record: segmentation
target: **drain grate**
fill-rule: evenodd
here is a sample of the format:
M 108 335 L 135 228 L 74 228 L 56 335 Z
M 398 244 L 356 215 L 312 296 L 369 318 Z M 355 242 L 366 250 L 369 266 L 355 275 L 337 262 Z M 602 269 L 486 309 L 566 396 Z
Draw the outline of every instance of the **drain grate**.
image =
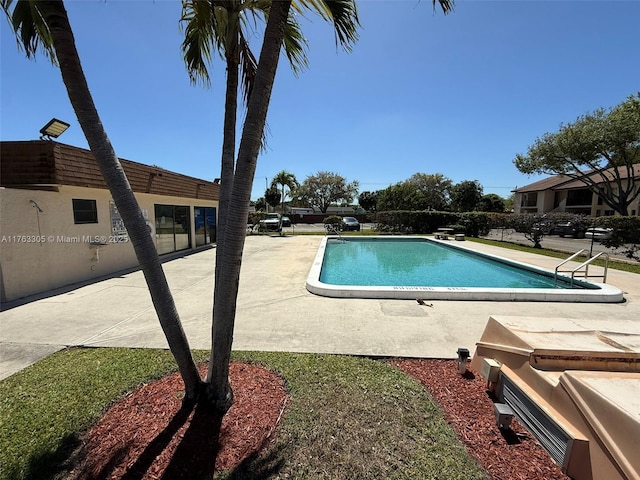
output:
M 514 411 L 518 419 L 536 438 L 547 451 L 557 464 L 564 467 L 568 458 L 569 451 L 571 447 L 572 441 L 571 437 L 516 385 L 513 381 L 503 374 L 501 380 L 501 397 Z

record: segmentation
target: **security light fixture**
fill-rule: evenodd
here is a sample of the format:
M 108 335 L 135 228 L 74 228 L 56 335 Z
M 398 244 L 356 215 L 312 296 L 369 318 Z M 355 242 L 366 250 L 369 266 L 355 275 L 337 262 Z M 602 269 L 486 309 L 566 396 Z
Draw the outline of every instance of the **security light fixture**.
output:
M 51 138 L 57 138 L 69 128 L 70 124 L 55 118 L 52 118 L 40 131 L 41 135 L 41 139 L 51 140 Z
M 467 365 L 470 354 L 469 350 L 466 348 L 458 348 L 457 352 L 458 358 L 458 370 L 460 374 L 464 375 L 467 371 Z

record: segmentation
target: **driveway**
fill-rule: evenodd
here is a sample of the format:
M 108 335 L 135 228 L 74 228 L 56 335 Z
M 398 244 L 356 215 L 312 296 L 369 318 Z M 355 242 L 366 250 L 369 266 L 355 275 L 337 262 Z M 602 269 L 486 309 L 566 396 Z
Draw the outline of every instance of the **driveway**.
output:
M 455 358 L 458 347 L 474 348 L 490 315 L 575 319 L 598 328 L 611 329 L 620 324 L 640 321 L 640 275 L 610 270 L 607 282 L 625 290 L 626 303 L 604 304 L 450 301 L 433 301 L 433 307 L 425 307 L 412 300 L 338 299 L 315 296 L 305 289 L 306 278 L 322 237 L 310 236 L 248 236 L 245 246 L 233 346 L 235 350 L 279 351 L 436 358 Z M 0 379 L 66 346 L 102 346 L 166 348 L 166 343 L 155 314 L 141 272 L 135 271 L 18 305 L 6 305 L 8 309 L 0 314 Z M 167 261 L 164 266 L 191 348 L 209 349 L 215 248 Z M 553 270 L 557 259 L 469 242 L 464 243 L 468 247 Z

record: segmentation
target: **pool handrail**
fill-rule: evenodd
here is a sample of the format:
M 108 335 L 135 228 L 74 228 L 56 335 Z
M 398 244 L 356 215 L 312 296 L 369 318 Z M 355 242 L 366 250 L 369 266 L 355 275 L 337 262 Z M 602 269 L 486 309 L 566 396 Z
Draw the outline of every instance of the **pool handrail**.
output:
M 556 266 L 554 280 L 557 285 L 557 281 L 558 273 L 571 273 L 571 280 L 570 284 L 572 288 L 576 273 L 584 273 L 584 279 L 591 277 L 602 278 L 602 283 L 606 283 L 607 272 L 608 272 L 609 255 L 604 252 L 600 252 L 594 256 L 589 258 L 574 269 L 568 270 L 560 270 L 560 267 L 566 263 L 572 260 L 587 250 L 588 249 L 581 249 L 581 250 L 572 255 Z M 588 268 L 591 263 L 603 255 L 605 259 L 604 273 L 601 275 L 588 275 Z M 584 268 L 583 272 L 580 270 Z

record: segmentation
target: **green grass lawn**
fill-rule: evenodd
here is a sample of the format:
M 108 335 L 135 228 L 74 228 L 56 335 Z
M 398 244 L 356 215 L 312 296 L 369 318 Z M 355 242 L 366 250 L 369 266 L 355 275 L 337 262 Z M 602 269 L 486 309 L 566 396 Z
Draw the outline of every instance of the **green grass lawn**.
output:
M 537 248 L 509 242 L 492 240 L 480 238 L 467 237 L 467 240 L 508 249 L 522 251 L 562 259 L 566 258 L 570 255 L 566 252 L 542 248 Z M 636 262 L 623 262 L 611 259 L 609 261 L 609 268 L 633 273 L 640 274 L 640 264 Z M 592 263 L 598 266 L 604 266 L 606 261 L 598 259 Z
M 421 385 L 412 378 L 383 362 L 344 356 L 254 352 L 250 353 L 234 353 L 234 359 L 260 363 L 282 375 L 289 391 L 290 400 L 275 443 L 260 456 L 244 464 L 241 471 L 225 472 L 216 476 L 222 478 L 267 478 L 272 470 L 282 478 L 363 478 L 482 479 L 487 475 L 466 453 L 463 446 L 445 422 L 436 405 Z M 72 453 L 78 445 L 81 433 L 92 425 L 108 405 L 129 390 L 174 370 L 173 359 L 166 350 L 106 349 L 71 349 L 59 352 L 0 382 L 0 478 L 9 480 L 36 478 L 50 479 L 63 478 L 73 461 Z M 206 356 L 206 352 L 195 352 L 199 361 Z

